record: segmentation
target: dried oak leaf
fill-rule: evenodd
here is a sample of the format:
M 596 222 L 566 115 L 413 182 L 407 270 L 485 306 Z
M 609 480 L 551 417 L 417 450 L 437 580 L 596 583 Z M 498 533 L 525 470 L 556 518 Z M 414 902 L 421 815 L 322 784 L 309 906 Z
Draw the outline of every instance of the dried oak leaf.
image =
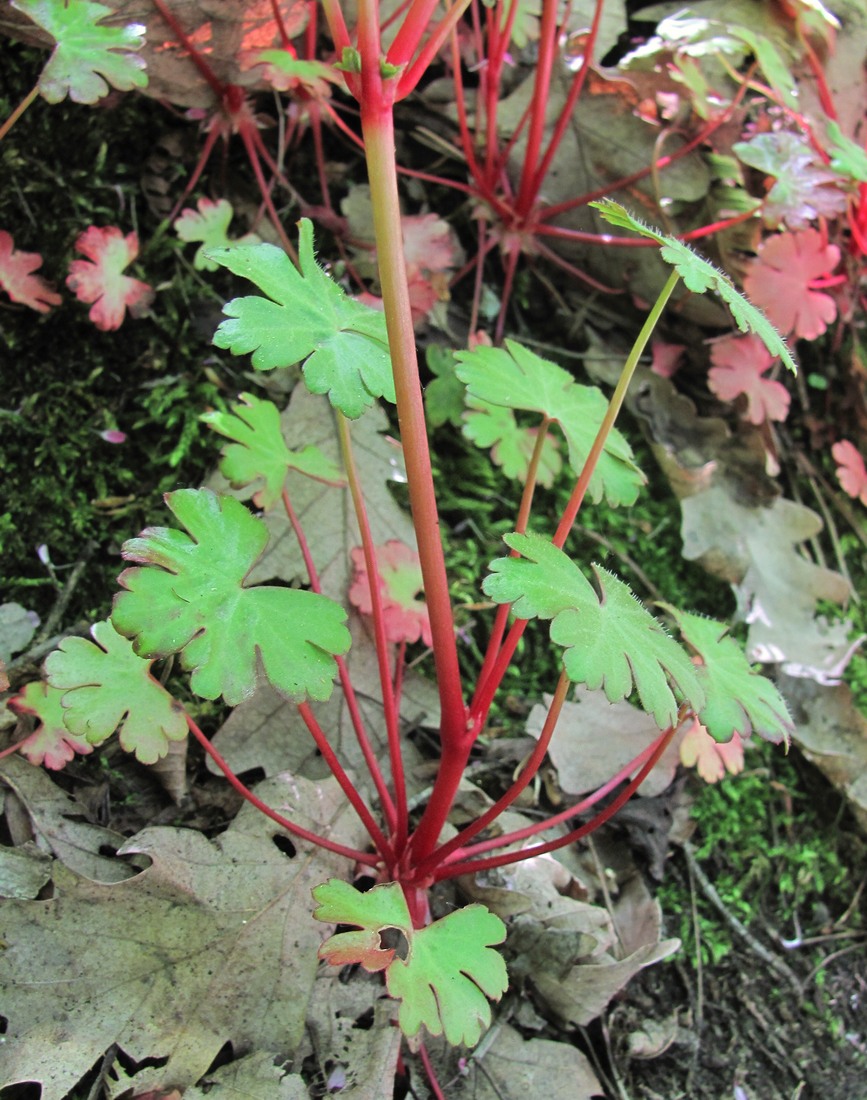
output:
M 813 286 L 814 282 L 830 274 L 839 262 L 841 252 L 837 246 L 828 244 L 822 234 L 815 228 L 796 233 L 781 233 L 768 239 L 761 247 L 744 280 L 744 290 L 751 300 L 764 310 L 771 322 L 785 335 L 793 334 L 797 337 L 812 340 L 823 334 L 836 317 L 837 307 L 833 299 Z
M 133 878 L 111 884 L 89 882 L 56 863 L 53 896 L 41 901 L 8 901 L 4 908 L 4 950 L 0 955 L 0 981 L 4 989 L 3 1015 L 8 1019 L 0 1087 L 33 1080 L 42 1083 L 42 1100 L 62 1100 L 113 1043 L 136 1063 L 153 1059 L 148 1077 L 137 1075 L 138 1088 L 190 1087 L 208 1070 L 220 1049 L 229 1042 L 237 1054 L 265 1050 L 291 1059 L 304 1035 L 306 1007 L 318 966 L 316 954 L 323 933 L 309 915 L 311 888 L 326 877 L 348 871 L 347 861 L 294 841 L 291 855 L 274 841 L 282 831 L 247 804 L 226 832 L 211 841 L 192 829 L 148 828 L 129 841 L 121 853 L 145 853 L 153 865 Z M 284 774 L 257 787 L 258 794 L 303 825 L 325 831 L 342 842 L 358 843 L 362 836 L 333 780 L 314 784 Z
M 732 401 L 743 394 L 747 400 L 746 419 L 757 426 L 768 420 L 785 421 L 789 409 L 790 395 L 781 383 L 763 376 L 775 361 L 761 340 L 753 334 L 729 337 L 715 343 L 711 350 L 712 367 L 708 373 L 708 386 L 722 401 Z

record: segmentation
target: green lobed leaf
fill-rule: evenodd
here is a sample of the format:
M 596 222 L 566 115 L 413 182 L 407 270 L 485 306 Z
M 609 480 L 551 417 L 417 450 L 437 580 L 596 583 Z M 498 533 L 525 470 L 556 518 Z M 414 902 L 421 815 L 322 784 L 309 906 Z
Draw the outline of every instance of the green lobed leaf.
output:
M 69 95 L 74 102 L 92 104 L 109 93 L 109 85 L 123 91 L 146 86 L 145 60 L 136 53 L 144 44 L 145 26 L 133 23 L 121 27 L 100 25 L 101 19 L 114 14 L 109 7 L 86 0 L 11 0 L 12 6 L 25 14 L 56 40 L 56 46 L 39 79 L 39 92 L 50 104 L 59 102 Z
M 201 419 L 220 434 L 233 442 L 223 449 L 220 470 L 234 488 L 242 488 L 262 478 L 266 484 L 253 495 L 257 506 L 267 511 L 280 499 L 287 473 L 291 469 L 328 484 L 339 485 L 345 483 L 341 471 L 317 446 L 309 445 L 294 453 L 288 448 L 282 434 L 279 410 L 272 402 L 260 399 L 249 393 L 242 393 L 239 401 L 230 412 L 214 411 L 203 414 Z
M 603 688 L 610 703 L 621 701 L 636 688 L 643 709 L 664 729 L 676 721 L 678 706 L 675 690 L 697 710 L 705 703 L 705 694 L 693 664 L 681 646 L 668 635 L 660 622 L 643 607 L 626 584 L 599 566 L 594 567 L 600 595 L 562 549 L 536 534 L 513 534 L 505 537 L 506 544 L 523 557 L 498 559 L 491 563 L 492 574 L 482 583 L 484 592 L 499 603 L 511 603 L 516 616 L 552 619 L 550 634 L 552 641 L 564 647 L 563 665 L 571 680 L 594 689 Z
M 661 604 L 676 619 L 682 635 L 701 657 L 703 664 L 697 669 L 706 693 L 706 703 L 697 713 L 700 721 L 717 742 L 727 742 L 735 731 L 747 738 L 753 732 L 772 742 L 788 741 L 794 728 L 786 703 L 773 683 L 752 669 L 740 645 L 727 635 L 728 625 L 696 614 L 683 612 L 666 604 Z
M 334 879 L 313 889 L 314 898 L 320 903 L 313 917 L 332 923 L 358 926 L 362 931 L 337 933 L 322 944 L 319 956 L 335 964 L 358 962 L 372 973 L 384 969 L 389 994 L 400 1002 L 398 1019 L 402 1032 L 411 1039 L 424 1027 L 434 1036 L 444 1035 L 450 1044 L 474 1046 L 492 1020 L 488 998 L 498 999 L 509 985 L 505 963 L 493 946 L 505 940 L 506 925 L 484 906 L 476 903 L 451 913 L 422 929 L 414 929 L 401 886 L 395 882 L 379 885 L 364 894 L 341 880 Z M 380 947 L 380 932 L 390 928 L 399 930 L 407 940 L 407 959 L 398 958 L 394 950 Z
M 797 366 L 784 340 L 763 313 L 746 299 L 736 288 L 730 278 L 685 244 L 674 237 L 663 235 L 631 215 L 624 207 L 610 199 L 590 202 L 609 223 L 635 232 L 660 243 L 662 258 L 676 268 L 688 289 L 696 293 L 716 292 L 727 304 L 738 327 L 743 332 L 751 331 L 760 338 L 773 356 L 781 358 L 787 367 L 796 373 Z
M 167 753 L 170 741 L 181 741 L 188 733 L 182 710 L 167 691 L 150 673 L 152 662 L 137 655 L 128 639 L 119 635 L 109 620 L 91 626 L 92 642 L 84 638 L 67 637 L 47 659 L 45 665 L 49 685 L 63 692 L 62 702 L 64 724 L 73 735 L 84 738 L 90 745 L 99 746 L 119 728 L 119 740 L 125 750 L 133 753 L 142 764 L 153 764 Z
M 528 474 L 530 462 L 535 449 L 538 430 L 519 426 L 511 409 L 490 404 L 471 398 L 464 416 L 463 434 L 478 446 L 491 449 L 491 457 L 495 464 L 500 466 L 506 476 L 524 483 Z M 563 469 L 557 439 L 547 432 L 542 448 L 542 452 L 537 471 L 537 481 L 549 489 Z
M 233 706 L 254 693 L 259 662 L 272 686 L 292 698 L 328 699 L 337 667 L 333 655 L 346 653 L 351 642 L 344 609 L 318 593 L 272 586 L 245 586 L 245 579 L 266 547 L 268 528 L 238 501 L 205 489 L 177 491 L 166 495 L 167 505 L 188 533 L 168 528 L 147 528 L 140 537 L 124 543 L 123 557 L 141 566 L 125 570 L 119 579 L 124 590 L 116 596 L 112 618 L 116 630 L 132 639 L 136 653 L 149 659 L 180 652 L 183 667 L 192 671 L 191 686 L 196 693 L 211 700 L 221 695 Z
M 829 141 L 832 148 L 831 167 L 837 172 L 859 182 L 867 183 L 867 152 L 861 145 L 844 135 L 836 122 L 830 121 L 826 125 Z
M 467 385 L 469 398 L 492 405 L 538 413 L 558 423 L 568 442 L 570 465 L 577 476 L 582 470 L 608 407 L 604 394 L 597 388 L 580 385 L 562 368 L 513 341 L 507 339 L 505 348 L 480 347 L 456 353 L 459 364 L 456 371 L 458 378 Z M 590 496 L 596 502 L 605 497 L 611 505 L 633 504 L 645 479 L 634 462 L 630 447 L 622 435 L 614 428 L 609 435 L 589 485 Z
M 228 238 L 228 232 L 234 213 L 232 206 L 225 198 L 215 202 L 203 196 L 197 201 L 198 210 L 185 209 L 173 224 L 179 239 L 187 243 L 198 242 L 200 246 L 196 252 L 192 264 L 197 270 L 214 271 L 218 270 L 218 264 L 208 256 L 209 250 L 221 247 L 230 247 L 233 243 L 237 245 L 258 243 L 261 239 L 254 233 L 247 234 L 233 242 Z
M 356 418 L 380 396 L 394 402 L 394 386 L 384 314 L 350 298 L 315 262 L 311 221 L 301 219 L 299 242 L 300 271 L 282 250 L 270 244 L 242 245 L 207 251 L 208 258 L 254 283 L 267 297 L 246 297 L 232 300 L 223 307 L 228 319 L 219 324 L 213 343 L 238 355 L 251 353 L 254 369 L 268 370 L 304 361 L 303 371 L 306 384 L 312 393 L 327 394 L 332 405 L 351 418 Z

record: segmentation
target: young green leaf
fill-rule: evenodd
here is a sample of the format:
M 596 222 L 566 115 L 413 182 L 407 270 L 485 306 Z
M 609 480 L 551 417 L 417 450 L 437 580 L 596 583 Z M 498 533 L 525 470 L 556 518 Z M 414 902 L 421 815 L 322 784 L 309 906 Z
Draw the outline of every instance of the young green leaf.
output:
M 241 488 L 263 478 L 265 485 L 254 494 L 253 500 L 259 508 L 267 511 L 280 499 L 287 473 L 291 468 L 309 477 L 334 485 L 344 484 L 344 479 L 338 467 L 316 446 L 309 445 L 296 452 L 289 451 L 281 430 L 279 409 L 271 402 L 243 393 L 231 412 L 213 411 L 203 414 L 201 419 L 222 435 L 233 442 L 223 449 L 220 470 L 234 488 Z
M 512 410 L 470 398 L 464 417 L 463 434 L 478 446 L 490 449 L 493 462 L 501 467 L 505 475 L 522 483 L 526 482 L 531 458 L 535 448 L 538 430 L 519 426 Z M 537 472 L 537 482 L 549 489 L 561 471 L 563 463 L 559 451 L 558 441 L 548 432 L 542 447 L 542 453 Z
M 753 732 L 772 742 L 788 741 L 794 729 L 785 701 L 770 680 L 753 671 L 741 647 L 734 639 L 727 637 L 728 627 L 724 624 L 696 614 L 683 612 L 667 604 L 661 604 L 675 619 L 685 640 L 701 657 L 703 664 L 697 669 L 706 694 L 706 703 L 697 712 L 699 720 L 716 741 L 727 742 L 735 731 L 746 738 Z
M 134 651 L 146 659 L 180 653 L 183 666 L 192 671 L 191 686 L 196 693 L 211 700 L 221 695 L 232 706 L 253 694 L 259 661 L 272 686 L 292 698 L 328 699 L 336 669 L 333 655 L 346 653 L 351 642 L 344 609 L 326 597 L 309 591 L 269 586 L 245 586 L 245 579 L 264 550 L 269 535 L 265 524 L 251 515 L 239 501 L 204 490 L 180 490 L 166 495 L 166 503 L 188 534 L 169 528 L 147 528 L 140 537 L 124 543 L 123 557 L 141 566 L 125 570 L 119 579 L 124 591 L 116 596 L 112 618 L 116 630 L 133 639 Z
M 122 27 L 100 25 L 101 20 L 114 13 L 104 5 L 83 0 L 70 3 L 65 0 L 11 0 L 12 6 L 25 14 L 55 39 L 56 46 L 39 79 L 39 93 L 50 103 L 60 102 L 68 94 L 74 102 L 93 104 L 108 93 L 110 85 L 122 91 L 146 86 L 145 60 L 136 53 L 144 44 L 145 26 L 132 23 Z
M 216 271 L 219 265 L 206 254 L 212 249 L 234 245 L 259 243 L 260 239 L 254 232 L 230 242 L 228 232 L 234 213 L 232 206 L 225 198 L 215 202 L 204 196 L 197 201 L 198 211 L 190 208 L 184 210 L 174 223 L 175 232 L 182 241 L 189 243 L 198 242 L 200 246 L 197 250 L 193 259 L 193 265 L 197 270 Z
M 566 554 L 547 539 L 531 534 L 514 534 L 504 537 L 508 546 L 521 554 L 521 558 L 500 558 L 491 563 L 492 573 L 484 580 L 483 591 L 498 603 L 512 603 L 514 613 L 522 618 L 552 619 L 550 634 L 552 641 L 564 647 L 564 668 L 572 681 L 585 684 L 591 689 L 604 688 L 610 703 L 621 701 L 636 688 L 644 710 L 651 714 L 662 729 L 676 722 L 678 706 L 673 687 L 697 709 L 705 704 L 705 696 L 694 666 L 682 648 L 667 634 L 660 623 L 639 602 L 627 585 L 600 567 L 594 566 L 600 595 Z
M 119 729 L 119 740 L 125 750 L 133 753 L 142 764 L 153 764 L 167 753 L 170 741 L 180 741 L 187 735 L 187 726 L 181 710 L 167 691 L 150 673 L 151 662 L 136 655 L 129 640 L 119 635 L 109 621 L 101 621 L 91 627 L 93 642 L 83 638 L 67 637 L 47 659 L 45 666 L 49 684 L 63 693 L 63 716 L 66 727 L 75 736 L 94 746 L 100 745 Z
M 763 313 L 749 302 L 736 288 L 728 276 L 676 238 L 663 235 L 631 215 L 624 207 L 610 199 L 590 202 L 609 223 L 657 241 L 661 246 L 662 258 L 676 268 L 688 289 L 696 293 L 704 293 L 712 289 L 726 302 L 739 329 L 743 332 L 751 331 L 761 338 L 769 352 L 782 360 L 790 370 L 797 373 L 797 366 L 785 342 Z
M 395 394 L 384 314 L 350 298 L 315 262 L 311 221 L 301 219 L 299 242 L 300 272 L 281 249 L 269 244 L 243 245 L 207 251 L 208 258 L 252 282 L 268 296 L 233 299 L 223 309 L 229 319 L 219 324 L 213 343 L 236 354 L 252 353 L 253 367 L 264 371 L 304 361 L 305 382 L 312 393 L 327 394 L 332 405 L 349 417 L 356 418 L 381 395 L 393 403 Z
M 505 924 L 484 906 L 477 903 L 455 911 L 422 929 L 414 929 L 400 884 L 394 883 L 381 884 L 364 894 L 341 880 L 334 879 L 313 889 L 314 899 L 320 903 L 313 917 L 331 923 L 359 926 L 360 931 L 339 933 L 324 941 L 319 956 L 334 964 L 359 963 L 371 973 L 384 970 L 388 994 L 400 1002 L 398 1020 L 403 1034 L 412 1039 L 424 1026 L 432 1036 L 444 1035 L 450 1044 L 474 1046 L 492 1020 L 488 998 L 499 999 L 509 984 L 504 960 L 492 947 L 505 939 Z M 406 959 L 397 958 L 395 950 L 381 947 L 380 933 L 389 927 L 403 933 L 408 947 Z
M 570 464 L 576 475 L 580 474 L 606 412 L 608 403 L 599 388 L 580 385 L 562 368 L 540 357 L 515 341 L 507 340 L 505 348 L 477 347 L 471 351 L 457 352 L 457 376 L 467 387 L 469 397 L 492 405 L 535 412 L 559 423 L 568 443 Z M 631 449 L 622 435 L 613 428 L 591 479 L 589 488 L 592 499 L 597 503 L 604 495 L 611 505 L 634 503 L 645 479 L 633 461 Z

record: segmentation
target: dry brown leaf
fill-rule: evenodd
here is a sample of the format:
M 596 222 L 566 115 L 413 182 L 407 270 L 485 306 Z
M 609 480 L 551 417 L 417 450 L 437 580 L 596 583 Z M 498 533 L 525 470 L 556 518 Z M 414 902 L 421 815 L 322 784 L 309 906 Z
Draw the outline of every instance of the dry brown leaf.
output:
M 628 984 L 632 977 L 642 969 L 673 954 L 680 946 L 680 941 L 675 938 L 645 945 L 621 960 L 610 959 L 594 963 L 583 963 L 572 967 L 568 974 L 561 977 L 548 973 L 539 973 L 532 978 L 536 990 L 552 1011 L 568 1023 L 585 1026 L 602 1013 L 615 995 Z
M 26 810 L 37 846 L 43 851 L 49 852 L 75 873 L 101 883 L 115 883 L 130 878 L 146 861 L 126 861 L 110 858 L 104 854 L 106 850 L 116 851 L 128 840 L 123 835 L 85 820 L 85 809 L 74 797 L 55 784 L 42 769 L 34 767 L 17 755 L 6 758 L 0 765 L 0 783 L 9 787 Z
M 748 507 L 739 502 L 735 484 L 719 484 L 682 501 L 684 558 L 701 561 L 710 571 L 735 585 L 740 607 L 740 617 L 750 624 L 746 650 L 751 660 L 781 664 L 786 672 L 824 682 L 836 682 L 851 653 L 847 622 L 831 625 L 816 616 L 817 603 L 824 599 L 843 605 L 851 595 L 850 583 L 840 574 L 809 561 L 801 552 L 801 544 L 819 534 L 823 523 L 817 514 L 796 502 L 778 498 L 768 507 Z
M 470 1062 L 465 1089 L 475 1100 L 524 1100 L 528 1097 L 543 1097 L 547 1100 L 590 1100 L 605 1094 L 586 1056 L 570 1044 L 538 1039 L 526 1040 L 514 1029 L 506 1025 L 495 1025 L 495 1029 L 483 1041 L 484 1053 L 476 1056 Z
M 136 1076 L 140 1087 L 191 1086 L 204 1074 L 223 1045 L 230 1042 L 237 1054 L 262 1050 L 291 1057 L 303 1036 L 308 998 L 317 968 L 317 950 L 325 929 L 310 918 L 312 886 L 349 870 L 346 860 L 293 840 L 294 857 L 274 843 L 282 831 L 247 803 L 227 831 L 211 842 L 194 830 L 149 827 L 127 843 L 123 851 L 149 856 L 153 866 L 134 878 L 110 885 L 91 882 L 55 863 L 53 897 L 44 901 L 8 901 L 4 907 L 4 950 L 0 956 L 0 982 L 5 990 L 3 1010 L 8 1022 L 0 1087 L 24 1081 L 42 1082 L 42 1100 L 61 1100 L 113 1043 L 137 1063 L 149 1058 L 166 1062 Z M 316 784 L 281 775 L 259 786 L 260 797 L 306 827 L 324 829 L 335 839 L 352 845 L 364 842 L 359 826 L 334 780 Z
M 862 828 L 867 829 L 867 720 L 855 705 L 851 691 L 846 685 L 824 686 L 807 679 L 783 676 L 779 685 L 791 707 L 796 726 L 794 741 L 803 752 L 846 797 Z
M 565 793 L 576 795 L 594 790 L 606 782 L 657 738 L 661 731 L 651 716 L 626 702 L 610 704 L 603 691 L 592 691 L 579 684 L 574 691 L 574 701 L 564 704 L 548 753 L 557 771 L 560 785 Z M 639 788 L 639 794 L 651 797 L 658 795 L 672 783 L 679 760 L 677 743 L 673 741 Z M 528 718 L 525 730 L 538 740 L 552 697 L 545 695 L 545 705 L 535 704 Z

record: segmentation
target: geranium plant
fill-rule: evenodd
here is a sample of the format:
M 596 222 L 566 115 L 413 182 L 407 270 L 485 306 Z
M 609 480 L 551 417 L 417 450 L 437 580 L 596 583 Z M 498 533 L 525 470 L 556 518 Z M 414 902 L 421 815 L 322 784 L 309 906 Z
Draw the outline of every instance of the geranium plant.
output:
M 604 220 L 656 248 L 672 272 L 650 311 L 610 397 L 516 341 L 458 351 L 437 369 L 463 396 L 477 437 L 498 441 L 523 468 L 523 489 L 501 557 L 479 565 L 479 589 L 494 605 L 481 672 L 469 683 L 462 670 L 439 517 L 403 236 L 395 155 L 394 106 L 413 90 L 469 5 L 463 0 L 437 18 L 434 0 L 412 0 L 385 47 L 377 0 L 361 0 L 352 33 L 338 0 L 324 0 L 323 7 L 346 89 L 357 100 L 371 192 L 382 312 L 355 298 L 317 262 L 312 221 L 299 221 L 297 247 L 228 239 L 222 214 L 204 203 L 183 217 L 183 239 L 203 243 L 195 264 L 228 269 L 255 289 L 228 302 L 213 343 L 251 361 L 258 373 L 301 364 L 302 386 L 328 407 L 340 453 L 337 463 L 316 445 L 288 446 L 275 404 L 246 393 L 229 413 L 207 414 L 214 431 L 226 439 L 220 471 L 237 495 L 208 488 L 176 490 L 165 498 L 173 524 L 149 527 L 124 545 L 125 568 L 110 619 L 92 629 L 92 639 L 67 639 L 46 662 L 46 684 L 22 690 L 13 705 L 42 723 L 20 749 L 53 767 L 120 731 L 121 744 L 144 762 L 154 762 L 189 731 L 237 791 L 297 841 L 348 861 L 375 881 L 367 893 L 326 871 L 313 890 L 313 918 L 345 928 L 322 944 L 320 958 L 383 974 L 404 1036 L 423 1050 L 425 1032 L 456 1045 L 477 1043 L 509 981 L 497 947 L 507 935 L 503 921 L 478 902 L 432 920 L 431 891 L 436 884 L 518 863 L 566 847 L 605 823 L 638 789 L 678 733 L 700 727 L 719 744 L 756 734 L 776 743 L 787 739 L 792 723 L 777 688 L 754 671 L 723 623 L 664 605 L 652 613 L 617 575 L 569 555 L 569 537 L 581 512 L 604 499 L 612 507 L 633 504 L 646 481 L 616 423 L 637 365 L 676 286 L 722 299 L 749 345 L 751 360 L 734 367 L 718 351 L 714 386 L 720 395 L 745 395 L 753 422 L 784 416 L 777 382 L 760 377 L 773 360 L 795 369 L 788 347 L 764 315 L 740 294 L 731 280 L 674 236 L 648 226 L 612 200 L 593 203 Z M 236 707 L 248 700 L 262 680 L 293 705 L 364 833 L 352 843 L 296 818 L 251 790 L 151 669 L 154 661 L 172 657 L 189 673 L 192 693 Z M 492 831 L 538 774 L 573 684 L 601 691 L 612 705 L 632 698 L 653 721 L 655 733 L 629 763 L 591 794 L 536 823 Z M 467 822 L 451 823 L 461 782 L 530 621 L 541 622 L 551 641 L 551 697 L 536 746 L 505 793 Z M 385 405 L 396 419 L 415 544 L 375 539 L 369 493 L 356 453 L 363 424 Z M 436 771 L 430 792 L 417 805 L 410 799 L 400 710 L 410 645 L 430 647 L 439 708 Z M 147 287 L 120 274 L 134 254 L 135 240 L 90 230 L 78 246 L 95 264 L 78 261 L 69 285 L 98 309 L 106 329 L 146 295 Z M 335 591 L 289 488 L 299 476 L 339 492 L 361 535 Z M 350 608 L 359 613 L 373 638 L 384 751 L 363 712 L 348 659 L 353 647 Z M 293 587 L 258 582 L 259 562 L 270 550 L 270 519 L 282 511 L 302 565 Z M 840 258 L 835 248 L 802 237 L 802 289 L 826 321 L 818 289 Z M 521 208 L 528 220 L 549 159 L 542 151 L 542 115 L 534 111 Z M 563 466 L 575 481 L 567 507 L 558 518 L 534 512 L 534 488 Z M 349 769 L 319 708 L 340 693 L 362 768 Z M 248 118 L 242 132 L 251 155 L 261 152 Z M 557 21 L 546 3 L 545 41 L 553 41 Z M 780 237 L 781 247 L 797 250 L 797 238 Z M 773 267 L 770 244 L 759 262 Z M 237 497 L 251 497 L 259 515 Z M 431 1070 L 434 1095 L 444 1095 Z

